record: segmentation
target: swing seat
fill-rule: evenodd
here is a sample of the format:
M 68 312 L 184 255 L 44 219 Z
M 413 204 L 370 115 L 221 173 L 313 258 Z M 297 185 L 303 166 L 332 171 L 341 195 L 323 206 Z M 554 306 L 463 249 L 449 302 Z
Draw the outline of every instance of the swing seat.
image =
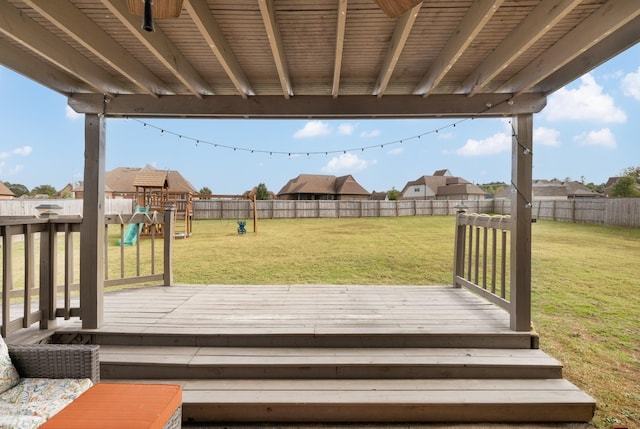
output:
M 247 232 L 245 228 L 246 224 L 246 221 L 238 221 L 237 223 L 239 227 L 238 228 L 237 232 L 239 233 L 237 234 L 244 234 Z

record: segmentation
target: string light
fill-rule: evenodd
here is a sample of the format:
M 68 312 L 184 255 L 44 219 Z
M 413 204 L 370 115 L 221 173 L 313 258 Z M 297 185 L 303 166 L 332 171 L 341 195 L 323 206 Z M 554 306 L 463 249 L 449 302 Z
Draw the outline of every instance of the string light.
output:
M 169 134 L 181 139 L 189 140 L 195 142 L 196 146 L 200 144 L 204 144 L 219 148 L 230 149 L 236 152 L 261 153 L 267 154 L 271 157 L 274 155 L 285 155 L 289 157 L 306 155 L 307 156 L 336 154 L 340 153 L 344 154 L 357 151 L 363 152 L 378 147 L 382 149 L 386 146 L 397 144 L 402 144 L 408 141 L 420 139 L 425 136 L 436 134 L 449 128 L 456 128 L 456 126 L 466 121 L 475 119 L 475 117 L 483 114 L 495 108 L 504 103 L 512 105 L 514 100 L 506 100 L 494 105 L 488 102 L 485 109 L 473 116 L 461 119 L 444 126 L 412 136 L 380 144 L 327 151 L 307 152 L 282 151 L 266 150 L 214 143 L 203 139 L 198 139 L 171 131 L 136 118 L 124 117 L 127 119 L 133 120 L 143 125 L 143 127 L 150 127 L 160 131 L 160 135 Z M 530 149 L 524 147 L 518 142 L 519 145 L 523 147 L 525 154 L 531 154 Z M 518 141 L 512 126 L 514 132 L 513 137 Z

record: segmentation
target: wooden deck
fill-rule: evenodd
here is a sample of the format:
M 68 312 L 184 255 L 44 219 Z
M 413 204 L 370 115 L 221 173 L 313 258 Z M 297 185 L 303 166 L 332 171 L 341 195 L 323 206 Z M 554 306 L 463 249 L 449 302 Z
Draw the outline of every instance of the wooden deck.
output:
M 54 338 L 59 342 L 84 342 L 100 344 L 101 375 L 104 380 L 180 384 L 183 388 L 183 417 L 186 422 L 388 423 L 479 422 L 586 422 L 594 415 L 594 400 L 562 377 L 562 364 L 538 349 L 536 333 L 510 331 L 508 313 L 466 290 L 434 286 L 348 286 L 304 285 L 264 286 L 177 285 L 169 287 L 150 287 L 116 292 L 105 295 L 105 326 L 96 330 L 82 329 L 79 320 L 61 323 Z
M 82 330 L 79 322 L 64 325 L 60 330 L 90 334 L 101 338 L 102 344 L 119 335 L 118 343 L 126 339 L 133 343 L 155 337 L 173 338 L 175 345 L 297 346 L 370 347 L 374 346 L 395 347 L 475 347 L 532 348 L 532 333 L 514 333 L 509 328 L 509 317 L 506 312 L 465 290 L 434 286 L 350 286 L 328 285 L 241 286 L 217 285 L 179 285 L 170 287 L 153 287 L 117 292 L 105 295 L 105 325 L 99 330 Z

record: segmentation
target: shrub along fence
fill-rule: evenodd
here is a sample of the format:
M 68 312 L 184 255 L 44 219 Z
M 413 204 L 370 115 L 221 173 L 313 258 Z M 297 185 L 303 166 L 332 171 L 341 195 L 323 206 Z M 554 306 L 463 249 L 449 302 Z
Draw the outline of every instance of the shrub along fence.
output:
M 462 208 L 469 213 L 510 214 L 510 200 L 498 199 L 494 200 L 400 200 L 396 201 L 344 200 L 257 200 L 258 219 L 333 218 L 382 217 L 445 215 L 454 215 Z M 534 218 L 560 221 L 629 227 L 640 227 L 640 198 L 608 199 L 549 200 L 533 201 L 532 214 Z M 249 219 L 253 217 L 253 204 L 251 200 L 233 199 L 217 199 L 213 200 L 194 200 L 193 205 L 194 220 L 215 219 Z

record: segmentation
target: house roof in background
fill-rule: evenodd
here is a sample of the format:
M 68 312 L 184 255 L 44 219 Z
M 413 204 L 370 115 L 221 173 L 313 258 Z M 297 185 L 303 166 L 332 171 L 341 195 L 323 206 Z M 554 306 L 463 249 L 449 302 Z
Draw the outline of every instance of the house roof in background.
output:
M 7 0 L 0 2 L 0 64 L 69 97 L 69 104 L 78 112 L 112 116 L 167 117 L 394 117 L 499 116 L 540 111 L 546 103 L 546 96 L 640 41 L 640 3 L 634 0 L 577 0 L 573 1 L 517 0 L 427 0 L 397 18 L 387 16 L 373 0 L 309 1 L 298 0 L 278 1 L 235 0 L 185 1 L 177 18 L 155 19 L 155 34 L 141 30 L 141 17 L 132 14 L 125 1 L 99 0 L 33 1 Z
M 278 193 L 278 195 L 297 194 L 348 195 L 369 195 L 369 192 L 356 182 L 353 176 L 349 175 L 338 177 L 331 175 L 301 174 L 295 178 L 288 181 L 285 185 Z
M 15 197 L 15 195 L 1 180 L 0 182 L 0 196 L 4 196 Z

